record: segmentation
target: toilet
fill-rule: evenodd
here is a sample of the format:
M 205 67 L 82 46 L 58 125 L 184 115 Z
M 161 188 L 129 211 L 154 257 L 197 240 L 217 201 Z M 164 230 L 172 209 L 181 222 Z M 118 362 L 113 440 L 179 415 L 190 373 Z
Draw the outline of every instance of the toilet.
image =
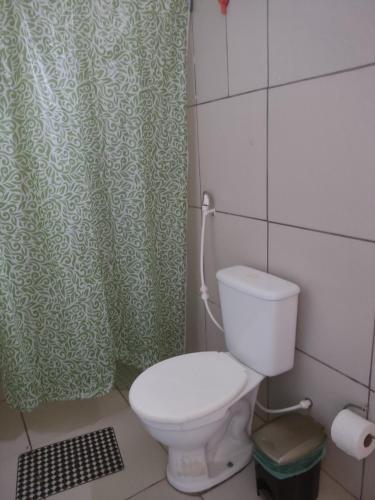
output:
M 243 266 L 235 266 L 218 271 L 217 275 L 226 344 L 229 352 L 198 352 L 174 357 L 158 363 L 144 371 L 132 384 L 129 394 L 130 405 L 150 434 L 168 449 L 167 478 L 171 485 L 182 492 L 193 493 L 206 490 L 223 481 L 244 467 L 252 458 L 251 427 L 259 385 L 265 377 L 278 375 L 293 368 L 299 287 L 293 283 L 255 269 Z

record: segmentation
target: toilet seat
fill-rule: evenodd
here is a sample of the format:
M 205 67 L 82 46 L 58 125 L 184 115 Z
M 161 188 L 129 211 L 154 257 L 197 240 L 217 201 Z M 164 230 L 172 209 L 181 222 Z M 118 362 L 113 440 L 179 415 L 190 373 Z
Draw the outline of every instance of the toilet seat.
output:
M 136 412 L 146 420 L 161 423 L 181 424 L 210 414 L 226 406 L 238 396 L 245 386 L 248 378 L 246 368 L 226 353 L 222 352 L 199 352 L 174 357 L 161 362 L 151 367 L 141 374 L 132 385 L 129 396 L 131 405 Z

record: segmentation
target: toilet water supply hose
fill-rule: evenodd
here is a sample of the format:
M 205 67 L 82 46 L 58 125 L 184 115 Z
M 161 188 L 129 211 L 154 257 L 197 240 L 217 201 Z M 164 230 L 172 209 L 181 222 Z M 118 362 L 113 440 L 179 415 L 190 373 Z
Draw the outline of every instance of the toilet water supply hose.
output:
M 200 292 L 201 298 L 205 306 L 207 313 L 211 320 L 220 331 L 224 332 L 224 329 L 216 319 L 210 309 L 208 288 L 205 282 L 204 271 L 204 258 L 205 242 L 206 220 L 208 215 L 215 215 L 215 209 L 212 205 L 212 201 L 210 196 L 207 192 L 203 192 L 203 201 L 201 209 L 202 211 L 201 236 L 200 241 L 200 279 L 201 283 Z M 302 400 L 297 404 L 293 406 L 281 409 L 269 409 L 265 407 L 258 401 L 256 401 L 256 405 L 264 412 L 270 414 L 279 414 L 291 412 L 302 409 L 306 410 L 312 407 L 312 400 L 306 398 Z

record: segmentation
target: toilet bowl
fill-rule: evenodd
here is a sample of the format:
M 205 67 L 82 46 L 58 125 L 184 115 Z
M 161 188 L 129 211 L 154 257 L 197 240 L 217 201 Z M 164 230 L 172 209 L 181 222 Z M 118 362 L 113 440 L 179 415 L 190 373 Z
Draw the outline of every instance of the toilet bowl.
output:
M 170 483 L 180 491 L 192 493 L 208 489 L 228 478 L 247 464 L 252 455 L 251 426 L 259 385 L 265 376 L 276 376 L 293 368 L 299 287 L 292 283 L 255 269 L 242 266 L 234 266 L 217 272 L 225 338 L 229 352 L 199 352 L 175 357 L 161 362 L 146 370 L 134 381 L 129 394 L 130 404 L 150 434 L 168 448 L 167 477 Z
M 172 485 L 181 491 L 191 493 L 205 490 L 224 480 L 245 466 L 251 458 L 252 448 L 250 437 L 250 430 L 254 407 L 259 386 L 264 377 L 241 363 L 228 353 L 220 352 L 200 352 L 175 357 L 154 365 L 137 378 L 131 388 L 129 395 L 130 404 L 152 436 L 168 448 L 167 478 Z

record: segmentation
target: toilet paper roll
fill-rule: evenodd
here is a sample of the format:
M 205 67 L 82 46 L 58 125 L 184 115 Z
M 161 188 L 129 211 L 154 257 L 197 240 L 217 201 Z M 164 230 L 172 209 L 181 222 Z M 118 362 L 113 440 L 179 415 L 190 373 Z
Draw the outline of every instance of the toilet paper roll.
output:
M 340 411 L 333 421 L 331 429 L 331 437 L 336 446 L 349 455 L 354 457 L 359 460 L 366 458 L 375 448 L 375 439 L 371 438 L 375 435 L 375 424 L 365 419 L 353 412 L 347 409 Z

